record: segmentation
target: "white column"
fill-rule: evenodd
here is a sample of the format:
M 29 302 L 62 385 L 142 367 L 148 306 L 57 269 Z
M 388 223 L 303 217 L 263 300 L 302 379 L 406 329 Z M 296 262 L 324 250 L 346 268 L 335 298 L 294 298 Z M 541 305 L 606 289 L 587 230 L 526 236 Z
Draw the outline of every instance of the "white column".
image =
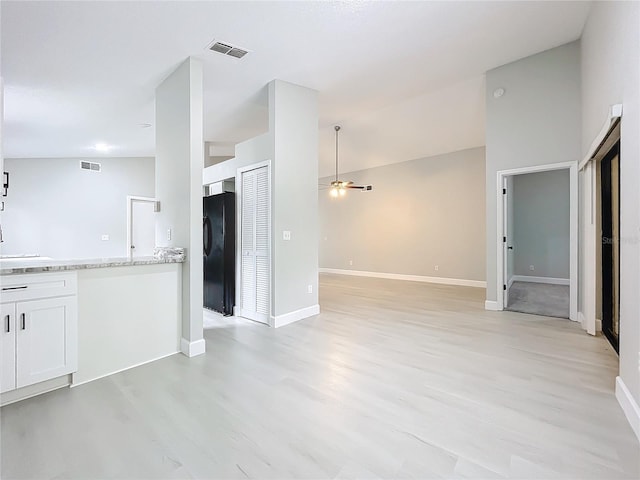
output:
M 185 355 L 192 356 L 204 353 L 205 347 L 203 336 L 203 278 L 202 249 L 202 186 L 204 162 L 203 121 L 203 69 L 200 60 L 189 58 L 156 88 L 156 194 L 161 206 L 156 225 L 156 245 L 186 247 L 187 261 L 183 266 L 182 289 L 182 333 L 181 350 Z
M 272 293 L 270 324 L 277 327 L 319 313 L 318 294 L 318 104 L 316 91 L 275 79 L 269 85 L 269 132 L 273 140 L 272 177 Z M 290 240 L 285 240 L 283 236 L 284 231 L 290 232 Z

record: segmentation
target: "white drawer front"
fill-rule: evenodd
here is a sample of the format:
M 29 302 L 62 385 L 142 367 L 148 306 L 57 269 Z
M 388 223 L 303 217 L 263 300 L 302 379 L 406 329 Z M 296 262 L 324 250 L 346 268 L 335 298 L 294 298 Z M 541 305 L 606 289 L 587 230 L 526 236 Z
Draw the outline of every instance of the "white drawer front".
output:
M 71 295 L 77 294 L 77 272 L 65 272 L 61 273 L 44 273 L 17 275 L 7 275 L 0 277 L 1 295 L 0 301 L 2 303 L 44 298 Z

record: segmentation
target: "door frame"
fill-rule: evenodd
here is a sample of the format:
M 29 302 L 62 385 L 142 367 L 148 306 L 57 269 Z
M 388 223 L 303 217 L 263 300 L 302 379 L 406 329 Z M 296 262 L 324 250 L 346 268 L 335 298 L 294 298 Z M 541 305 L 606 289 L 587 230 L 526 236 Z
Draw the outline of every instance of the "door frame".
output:
M 505 244 L 503 238 L 506 234 L 505 230 L 506 226 L 505 209 L 503 198 L 503 186 L 507 177 L 515 175 L 569 169 L 570 185 L 569 193 L 570 201 L 569 223 L 570 231 L 570 251 L 569 255 L 570 265 L 569 285 L 570 289 L 570 299 L 569 320 L 578 321 L 577 305 L 578 295 L 578 230 L 579 226 L 578 211 L 578 162 L 574 161 L 504 170 L 497 171 L 496 194 L 497 206 L 496 229 L 497 291 L 497 310 L 505 310 L 504 302 L 505 298 L 503 286 L 506 280 L 504 276 L 505 269 L 504 254 Z
M 580 233 L 582 241 L 581 272 L 582 281 L 581 290 L 581 302 L 579 315 L 582 326 L 591 336 L 602 330 L 601 320 L 597 318 L 596 296 L 598 295 L 597 282 L 598 271 L 597 258 L 597 237 L 599 233 L 597 229 L 597 214 L 596 209 L 598 184 L 597 165 L 599 161 L 616 141 L 621 140 L 621 122 L 623 111 L 621 103 L 610 106 L 607 118 L 600 131 L 593 141 L 587 153 L 579 165 L 579 169 L 582 173 L 581 184 L 581 202 L 582 228 Z
M 126 252 L 126 257 L 130 259 L 132 256 L 131 245 L 132 247 L 133 213 L 133 202 L 139 201 L 140 202 L 148 202 L 154 204 L 154 212 L 160 212 L 160 203 L 157 199 L 152 197 L 136 196 L 127 196 L 127 227 L 126 246 L 125 244 Z
M 507 308 L 508 304 L 509 290 L 511 285 L 509 284 L 510 280 L 508 276 L 509 254 L 509 249 L 513 249 L 508 244 L 513 242 L 509 237 L 508 233 L 509 203 L 509 198 L 511 194 L 508 188 L 508 176 L 504 176 L 502 179 L 502 193 L 501 197 L 503 212 L 502 230 L 503 234 L 502 248 L 503 266 L 502 265 L 504 284 L 506 284 L 506 289 L 502 287 L 503 301 L 503 306 Z
M 273 282 L 273 271 L 272 267 L 273 255 L 273 246 L 272 237 L 273 227 L 272 222 L 273 198 L 272 177 L 271 160 L 265 160 L 253 164 L 237 168 L 235 181 L 236 209 L 236 300 L 234 308 L 234 315 L 263 323 L 273 327 L 272 322 L 273 301 L 274 297 L 272 288 Z M 268 238 L 268 257 L 269 272 L 268 276 L 269 282 L 269 312 L 265 321 L 256 320 L 244 315 L 242 309 L 242 207 L 243 209 L 242 200 L 243 189 L 242 174 L 249 171 L 261 168 L 267 166 L 269 193 L 269 204 L 268 225 L 269 229 Z

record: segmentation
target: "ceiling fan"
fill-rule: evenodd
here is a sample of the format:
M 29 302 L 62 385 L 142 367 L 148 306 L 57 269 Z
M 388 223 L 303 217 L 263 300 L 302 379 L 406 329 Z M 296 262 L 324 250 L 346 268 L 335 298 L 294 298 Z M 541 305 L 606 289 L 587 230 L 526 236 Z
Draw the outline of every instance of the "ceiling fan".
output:
M 336 160 L 335 178 L 329 185 L 331 197 L 345 196 L 347 189 L 352 189 L 359 190 L 363 192 L 372 190 L 372 185 L 356 185 L 351 181 L 338 180 L 338 142 L 339 132 L 341 127 L 336 124 L 335 128 Z

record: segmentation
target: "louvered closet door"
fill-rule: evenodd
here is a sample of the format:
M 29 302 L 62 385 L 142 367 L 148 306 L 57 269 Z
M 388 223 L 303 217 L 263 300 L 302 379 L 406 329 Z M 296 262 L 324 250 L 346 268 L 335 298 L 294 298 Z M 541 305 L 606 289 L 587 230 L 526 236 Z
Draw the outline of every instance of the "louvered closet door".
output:
M 241 210 L 242 220 L 241 243 L 242 247 L 241 288 L 242 315 L 257 321 L 268 323 L 269 307 L 269 183 L 267 166 L 242 173 L 242 205 Z
M 269 196 L 269 181 L 267 167 L 262 167 L 256 171 L 256 201 L 255 236 L 256 278 L 256 310 L 259 315 L 264 315 L 265 320 L 268 320 L 269 308 Z

